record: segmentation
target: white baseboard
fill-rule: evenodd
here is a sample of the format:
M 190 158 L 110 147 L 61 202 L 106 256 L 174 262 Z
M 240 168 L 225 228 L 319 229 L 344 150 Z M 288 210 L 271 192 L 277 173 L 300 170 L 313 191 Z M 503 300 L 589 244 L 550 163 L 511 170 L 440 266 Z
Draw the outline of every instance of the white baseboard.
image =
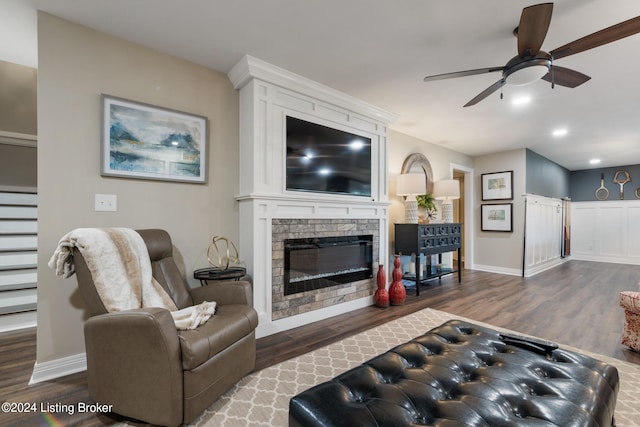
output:
M 571 258 L 574 260 L 588 261 L 621 264 L 636 265 L 640 265 L 640 257 L 630 257 L 608 256 L 579 253 L 572 253 Z
M 531 268 L 525 269 L 525 277 L 531 277 L 560 265 L 570 260 L 570 258 L 557 258 L 549 262 L 542 264 L 537 265 Z
M 256 337 L 259 338 L 263 337 L 291 329 L 321 320 L 362 308 L 373 305 L 375 301 L 373 296 L 371 296 L 320 309 L 274 321 L 261 323 L 258 326 L 256 330 Z
M 33 371 L 29 384 L 30 385 L 50 380 L 86 370 L 86 354 L 84 353 L 79 354 L 41 363 L 36 362 Z
M 493 266 L 488 265 L 474 264 L 471 269 L 493 273 L 509 275 L 520 276 L 522 275 L 522 270 L 520 269 L 507 268 L 503 267 Z

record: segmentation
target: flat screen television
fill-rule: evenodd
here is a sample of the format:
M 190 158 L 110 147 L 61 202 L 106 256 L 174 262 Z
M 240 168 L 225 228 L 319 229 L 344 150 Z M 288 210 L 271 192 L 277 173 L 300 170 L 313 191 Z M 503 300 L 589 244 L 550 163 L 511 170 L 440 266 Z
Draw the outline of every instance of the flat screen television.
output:
M 372 160 L 371 139 L 363 136 L 335 129 L 289 116 L 286 116 L 286 190 L 342 194 L 371 197 L 371 170 Z

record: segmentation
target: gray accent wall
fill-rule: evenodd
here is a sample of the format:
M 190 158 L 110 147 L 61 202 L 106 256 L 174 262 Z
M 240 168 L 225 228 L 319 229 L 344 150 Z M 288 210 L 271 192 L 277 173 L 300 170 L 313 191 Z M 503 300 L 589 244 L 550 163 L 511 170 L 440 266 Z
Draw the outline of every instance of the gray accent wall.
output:
M 609 190 L 609 196 L 608 200 L 620 200 L 620 185 L 613 182 L 616 171 L 625 170 L 629 172 L 631 182 L 626 183 L 623 187 L 624 200 L 636 200 L 635 192 L 640 186 L 640 165 L 624 166 L 573 171 L 571 173 L 571 179 L 570 196 L 573 201 L 596 201 L 595 192 L 600 186 L 601 174 L 604 174 L 604 186 Z
M 567 169 L 552 161 L 538 154 L 531 150 L 526 149 L 526 192 L 529 194 L 534 194 L 542 196 L 561 199 L 570 195 L 571 172 Z

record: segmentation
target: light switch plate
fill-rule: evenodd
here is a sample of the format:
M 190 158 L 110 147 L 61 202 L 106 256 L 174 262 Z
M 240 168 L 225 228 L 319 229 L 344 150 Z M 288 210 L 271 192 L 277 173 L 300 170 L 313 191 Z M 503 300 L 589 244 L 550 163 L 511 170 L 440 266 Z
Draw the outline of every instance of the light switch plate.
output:
M 117 195 L 101 194 L 95 194 L 95 211 L 117 211 Z

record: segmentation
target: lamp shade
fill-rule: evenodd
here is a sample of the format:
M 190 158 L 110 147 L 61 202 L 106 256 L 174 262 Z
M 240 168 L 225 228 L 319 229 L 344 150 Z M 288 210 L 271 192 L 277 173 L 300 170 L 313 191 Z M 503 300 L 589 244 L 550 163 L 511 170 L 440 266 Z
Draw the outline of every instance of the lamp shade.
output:
M 444 180 L 438 181 L 434 183 L 434 189 L 433 198 L 440 200 L 451 200 L 460 198 L 460 188 L 459 181 L 454 179 Z
M 426 179 L 425 174 L 421 173 L 411 173 L 409 174 L 404 174 L 398 175 L 397 180 L 397 189 L 396 194 L 402 196 L 412 196 L 421 195 L 426 193 Z

